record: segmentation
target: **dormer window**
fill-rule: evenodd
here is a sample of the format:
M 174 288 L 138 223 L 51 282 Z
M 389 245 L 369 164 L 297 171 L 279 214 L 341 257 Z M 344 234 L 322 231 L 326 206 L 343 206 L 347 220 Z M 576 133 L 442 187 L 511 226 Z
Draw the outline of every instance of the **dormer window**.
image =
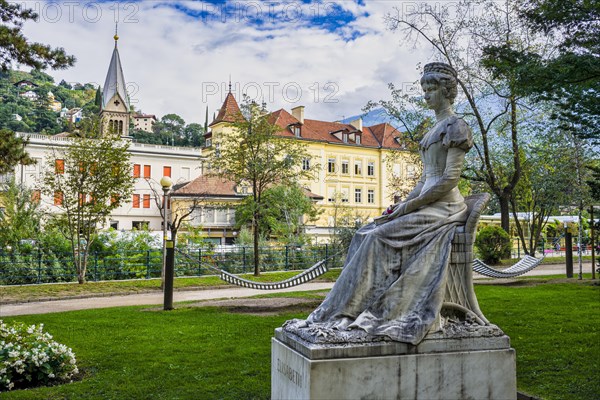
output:
M 355 138 L 355 143 L 357 144 L 361 144 L 361 135 L 357 134 Z
M 344 143 L 348 143 L 348 133 L 344 132 L 342 134 L 342 140 Z
M 205 142 L 205 146 L 207 147 L 211 147 L 212 145 L 212 139 L 208 138 L 210 139 L 206 139 Z
M 294 135 L 294 136 L 298 138 L 301 137 L 301 130 L 300 126 L 292 126 L 292 131 Z

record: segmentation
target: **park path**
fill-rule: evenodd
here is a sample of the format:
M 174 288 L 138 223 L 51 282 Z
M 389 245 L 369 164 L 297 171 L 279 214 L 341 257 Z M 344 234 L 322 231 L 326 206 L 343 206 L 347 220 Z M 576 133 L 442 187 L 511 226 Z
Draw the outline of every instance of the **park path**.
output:
M 149 293 L 113 296 L 109 297 L 97 297 L 57 300 L 0 305 L 0 317 L 34 314 L 42 314 L 69 311 L 139 305 L 158 305 L 163 304 L 164 297 L 161 291 L 156 293 Z M 291 288 L 265 291 L 238 287 L 229 287 L 218 289 L 184 290 L 174 292 L 174 302 L 197 301 L 205 300 L 239 298 L 248 297 L 259 294 L 319 290 L 328 290 L 333 286 L 333 282 L 310 282 Z M 561 274 L 565 274 L 565 264 L 553 264 L 551 265 L 541 265 L 523 276 L 539 276 Z M 583 263 L 583 273 L 591 273 L 591 263 Z M 574 276 L 576 280 L 579 268 L 575 263 L 574 268 Z M 474 280 L 485 278 L 478 274 L 474 273 Z

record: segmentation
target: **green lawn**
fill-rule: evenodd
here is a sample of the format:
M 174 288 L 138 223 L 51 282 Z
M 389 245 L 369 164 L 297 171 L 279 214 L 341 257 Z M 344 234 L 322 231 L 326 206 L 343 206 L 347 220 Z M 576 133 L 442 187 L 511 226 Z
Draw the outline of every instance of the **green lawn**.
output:
M 284 310 L 277 316 L 260 316 L 230 313 L 226 309 L 181 307 L 171 312 L 151 311 L 144 307 L 131 307 L 6 318 L 31 323 L 43 323 L 58 341 L 72 347 L 86 376 L 82 381 L 55 387 L 3 393 L 2 399 L 265 399 L 270 397 L 270 340 L 274 329 L 290 318 L 301 317 L 314 308 L 315 303 L 308 306 L 301 313 Z M 539 281 L 523 280 L 512 286 L 477 285 L 476 289 L 484 314 L 508 333 L 517 352 L 518 382 L 519 390 L 547 399 L 587 399 L 600 398 L 599 360 L 600 288 L 589 281 L 572 281 L 560 284 L 548 279 Z M 302 297 L 315 298 L 315 294 L 301 294 Z

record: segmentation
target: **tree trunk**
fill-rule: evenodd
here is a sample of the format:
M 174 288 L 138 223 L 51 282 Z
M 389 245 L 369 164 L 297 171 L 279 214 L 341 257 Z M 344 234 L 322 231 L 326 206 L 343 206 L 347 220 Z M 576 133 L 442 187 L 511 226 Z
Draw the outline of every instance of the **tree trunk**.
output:
M 500 204 L 501 220 L 501 225 L 502 229 L 506 231 L 510 236 L 510 219 L 509 200 L 509 196 L 505 195 L 500 195 L 502 196 L 498 196 L 499 206 Z
M 510 212 L 509 208 L 510 200 L 510 194 L 503 193 L 502 195 L 498 196 L 499 206 L 500 204 L 501 218 L 501 225 L 502 229 L 506 231 L 509 235 L 512 242 L 512 237 L 510 233 Z M 501 256 L 505 259 L 510 258 L 510 250 L 507 254 Z
M 254 258 L 254 273 L 255 277 L 260 275 L 259 262 L 259 234 L 258 219 L 256 213 L 253 217 L 253 236 Z

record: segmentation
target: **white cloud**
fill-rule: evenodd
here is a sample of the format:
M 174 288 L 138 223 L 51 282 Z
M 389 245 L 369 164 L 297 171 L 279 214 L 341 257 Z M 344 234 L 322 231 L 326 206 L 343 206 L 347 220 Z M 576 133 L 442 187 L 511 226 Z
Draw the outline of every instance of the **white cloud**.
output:
M 254 24 L 251 13 L 233 10 L 224 15 L 214 6 L 200 2 L 178 2 L 189 10 L 210 12 L 212 16 L 204 19 L 187 15 L 170 4 L 150 1 L 139 3 L 100 3 L 93 6 L 70 5 L 66 2 L 45 3 L 36 3 L 41 15 L 39 22 L 26 24 L 25 33 L 32 40 L 63 47 L 78 59 L 75 67 L 62 71 L 49 71 L 58 81 L 103 83 L 113 47 L 114 20 L 118 9 L 120 39 L 118 45 L 125 74 L 134 104 L 145 112 L 161 116 L 168 113 L 178 113 L 188 122 L 204 122 L 205 108 L 208 104 L 210 115 L 220 107 L 226 93 L 230 73 L 236 88 L 246 88 L 251 96 L 259 92 L 271 110 L 306 105 L 306 118 L 334 120 L 360 113 L 367 101 L 388 98 L 387 82 L 411 82 L 417 79 L 416 63 L 427 61 L 426 52 L 413 52 L 400 46 L 401 35 L 386 30 L 383 19 L 385 13 L 393 10 L 395 1 L 369 1 L 362 5 L 343 1 L 338 3 L 358 18 L 347 24 L 343 35 L 307 23 L 306 19 L 293 19 L 293 9 L 279 9 L 261 24 Z M 314 12 L 310 5 L 297 3 L 304 13 Z M 352 40 L 346 40 L 357 30 L 363 33 Z M 102 15 L 96 18 L 94 7 L 101 7 Z M 51 14 L 53 7 L 61 9 L 62 15 Z M 299 87 L 302 98 L 296 99 L 296 91 Z M 235 93 L 239 101 L 242 95 Z

